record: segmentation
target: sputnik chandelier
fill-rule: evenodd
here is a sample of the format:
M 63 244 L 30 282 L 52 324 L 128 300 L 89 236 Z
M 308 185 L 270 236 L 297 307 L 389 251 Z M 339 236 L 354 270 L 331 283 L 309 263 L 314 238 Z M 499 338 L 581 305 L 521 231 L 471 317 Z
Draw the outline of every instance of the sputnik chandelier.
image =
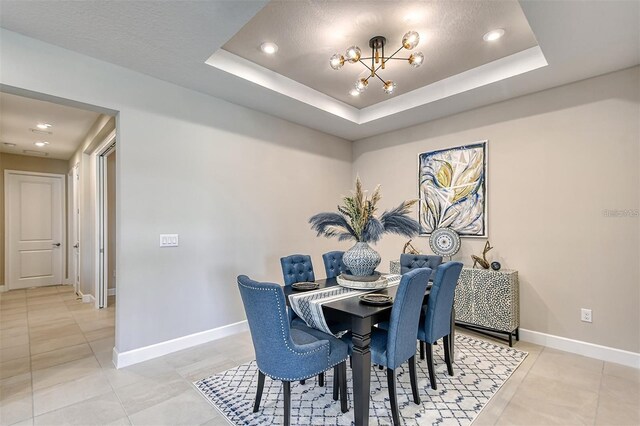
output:
M 361 49 L 357 46 L 352 46 L 347 49 L 345 55 L 336 53 L 330 59 L 330 65 L 332 69 L 339 70 L 343 66 L 345 62 L 354 63 L 359 62 L 369 70 L 370 75 L 365 78 L 358 79 L 355 84 L 355 94 L 363 93 L 368 86 L 370 78 L 376 77 L 383 83 L 382 87 L 385 93 L 392 94 L 396 87 L 396 83 L 391 80 L 384 80 L 377 74 L 380 69 L 384 70 L 389 60 L 398 60 L 407 61 L 414 68 L 421 66 L 424 60 L 424 55 L 420 52 L 413 53 L 407 58 L 398 58 L 394 56 L 403 49 L 412 50 L 419 44 L 419 34 L 414 31 L 409 31 L 403 37 L 402 42 L 402 46 L 389 56 L 385 56 L 385 52 L 386 38 L 382 36 L 376 36 L 370 39 L 369 44 L 371 51 L 371 57 L 361 57 Z M 372 61 L 370 66 L 363 61 Z

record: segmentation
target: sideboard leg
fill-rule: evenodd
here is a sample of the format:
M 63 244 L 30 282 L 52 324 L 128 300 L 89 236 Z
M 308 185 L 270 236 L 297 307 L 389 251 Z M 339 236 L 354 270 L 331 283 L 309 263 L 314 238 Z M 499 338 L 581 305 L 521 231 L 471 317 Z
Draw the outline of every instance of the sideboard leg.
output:
M 515 331 L 515 335 L 516 341 L 519 341 L 519 327 L 517 327 Z
M 513 333 L 509 332 L 509 347 L 512 347 L 513 345 Z

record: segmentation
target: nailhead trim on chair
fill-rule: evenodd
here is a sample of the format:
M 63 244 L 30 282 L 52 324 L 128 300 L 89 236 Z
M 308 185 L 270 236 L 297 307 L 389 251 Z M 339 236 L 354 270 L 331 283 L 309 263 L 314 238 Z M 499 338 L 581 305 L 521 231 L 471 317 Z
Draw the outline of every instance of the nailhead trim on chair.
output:
M 272 291 L 278 305 L 278 313 L 281 326 L 281 334 L 287 348 L 294 354 L 298 356 L 306 355 L 321 351 L 322 349 L 326 348 L 327 354 L 327 364 L 329 364 L 330 352 L 330 344 L 327 340 L 327 344 L 320 347 L 309 351 L 300 352 L 300 351 L 290 347 L 288 339 L 286 337 L 284 330 L 284 324 L 282 316 L 282 311 L 279 299 L 277 296 L 277 289 L 272 289 L 260 288 L 252 286 L 249 286 L 238 281 L 238 284 L 244 287 L 252 290 L 267 291 Z M 273 379 L 287 381 L 293 381 L 304 380 L 317 375 L 347 360 L 346 358 L 330 366 L 326 370 L 322 370 L 308 376 L 293 378 L 283 378 L 269 375 L 263 372 L 267 376 Z

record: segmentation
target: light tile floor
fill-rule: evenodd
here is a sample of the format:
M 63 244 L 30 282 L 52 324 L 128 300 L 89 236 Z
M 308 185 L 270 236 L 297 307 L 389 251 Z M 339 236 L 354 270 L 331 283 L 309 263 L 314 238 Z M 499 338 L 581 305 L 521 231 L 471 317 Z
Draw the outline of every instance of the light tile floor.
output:
M 246 333 L 206 344 L 119 370 L 115 369 L 111 361 L 114 342 L 114 306 L 98 311 L 91 304 L 82 304 L 67 286 L 57 286 L 0 293 L 0 425 L 59 425 L 64 424 L 227 425 L 226 421 L 200 395 L 192 385 L 193 381 L 252 360 L 254 356 L 250 335 Z M 474 425 L 582 425 L 640 425 L 640 371 L 630 368 L 520 342 L 515 347 L 528 351 L 529 355 L 520 367 L 498 392 L 476 420 Z

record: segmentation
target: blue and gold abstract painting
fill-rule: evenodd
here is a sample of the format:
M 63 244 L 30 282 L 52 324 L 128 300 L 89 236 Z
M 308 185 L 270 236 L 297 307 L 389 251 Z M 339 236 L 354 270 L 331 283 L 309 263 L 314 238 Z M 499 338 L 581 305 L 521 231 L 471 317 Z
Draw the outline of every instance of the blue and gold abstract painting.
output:
M 421 235 L 431 234 L 435 229 L 448 227 L 454 230 L 461 236 L 487 237 L 487 199 L 486 195 L 487 153 L 487 140 L 467 145 L 419 154 L 419 222 L 421 226 Z

